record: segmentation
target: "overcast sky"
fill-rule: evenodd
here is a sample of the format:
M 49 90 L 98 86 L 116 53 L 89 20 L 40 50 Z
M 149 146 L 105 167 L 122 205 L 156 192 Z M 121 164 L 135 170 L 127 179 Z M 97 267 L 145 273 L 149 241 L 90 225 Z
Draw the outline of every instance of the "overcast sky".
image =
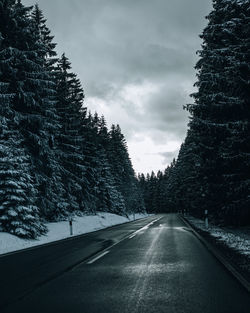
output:
M 48 21 L 48 25 L 58 44 L 57 49 L 59 54 L 65 52 L 72 63 L 73 70 L 77 73 L 82 82 L 86 97 L 85 104 L 92 112 L 97 111 L 100 115 L 104 115 L 109 125 L 119 123 L 128 143 L 129 151 L 135 171 L 145 173 L 165 169 L 172 159 L 178 155 L 178 150 L 186 135 L 188 115 L 182 108 L 186 103 L 192 102 L 188 95 L 194 90 L 195 74 L 194 66 L 197 60 L 196 52 L 200 47 L 201 42 L 199 35 L 206 24 L 205 16 L 210 12 L 212 0 L 36 0 Z M 35 4 L 33 0 L 22 0 L 25 5 Z

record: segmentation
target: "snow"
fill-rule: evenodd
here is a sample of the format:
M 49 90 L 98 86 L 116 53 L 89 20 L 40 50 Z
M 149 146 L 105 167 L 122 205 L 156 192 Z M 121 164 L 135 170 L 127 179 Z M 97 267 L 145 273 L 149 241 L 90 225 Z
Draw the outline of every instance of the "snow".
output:
M 0 232 L 0 254 L 11 252 L 39 245 L 48 243 L 62 239 L 70 237 L 69 221 L 60 221 L 62 222 L 49 223 L 45 224 L 48 229 L 48 234 L 41 236 L 36 240 L 30 240 L 18 238 L 18 237 L 5 232 Z M 124 223 L 137 219 L 144 218 L 150 215 L 146 214 L 140 214 L 130 215 L 128 218 L 114 214 L 108 213 L 99 213 L 96 215 L 80 216 L 75 216 L 73 219 L 73 236 L 74 236 L 102 229 L 107 227 Z
M 220 241 L 227 245 L 227 246 L 236 250 L 241 254 L 245 255 L 249 257 L 250 257 L 250 227 L 234 228 L 226 228 L 213 225 L 210 222 L 208 229 L 205 226 L 204 220 L 198 219 L 191 216 L 186 216 L 185 218 L 192 224 L 197 228 L 207 232 L 212 236 L 216 238 Z

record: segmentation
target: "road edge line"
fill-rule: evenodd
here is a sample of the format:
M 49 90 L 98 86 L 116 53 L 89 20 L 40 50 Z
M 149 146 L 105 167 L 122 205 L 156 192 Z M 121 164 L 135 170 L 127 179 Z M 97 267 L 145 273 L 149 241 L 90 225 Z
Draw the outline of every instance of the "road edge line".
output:
M 215 248 L 206 240 L 193 228 L 192 224 L 183 217 L 179 215 L 178 215 L 181 220 L 190 228 L 191 228 L 196 237 L 202 242 L 202 243 L 216 258 L 240 283 L 250 294 L 250 284 L 227 259 Z

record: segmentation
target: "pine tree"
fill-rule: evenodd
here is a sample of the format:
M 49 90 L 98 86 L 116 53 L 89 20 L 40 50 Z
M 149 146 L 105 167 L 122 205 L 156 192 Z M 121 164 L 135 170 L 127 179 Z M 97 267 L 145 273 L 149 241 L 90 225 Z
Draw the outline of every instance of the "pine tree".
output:
M 108 131 L 104 117 L 99 118 L 97 112 L 93 118 L 93 129 L 95 133 L 97 153 L 96 156 L 97 163 L 96 164 L 96 187 L 98 200 L 98 204 L 97 208 L 99 211 L 103 209 L 110 212 L 122 215 L 126 215 L 126 208 L 123 195 L 120 191 L 112 171 L 112 168 L 110 162 L 110 157 L 108 149 L 109 143 L 109 138 Z
M 155 192 L 153 200 L 153 208 L 154 212 L 159 213 L 168 211 L 166 209 L 165 193 L 165 189 L 164 178 L 162 171 L 158 171 L 156 177 L 156 185 Z
M 200 154 L 202 150 L 199 146 L 198 138 L 195 138 L 190 130 L 189 130 L 186 138 L 180 149 L 177 161 L 173 163 L 169 169 L 169 181 L 168 194 L 170 191 L 172 200 L 170 201 L 175 205 L 175 210 L 185 211 L 191 211 L 193 215 L 199 217 L 203 216 L 204 209 L 209 209 L 209 199 L 206 199 L 204 204 L 205 193 L 208 189 L 208 185 L 206 181 L 202 166 L 202 159 Z
M 132 212 L 136 211 L 140 212 L 144 210 L 144 205 L 141 198 L 138 185 L 129 155 L 126 141 L 124 136 L 121 132 L 120 126 L 112 125 L 109 134 L 109 140 L 107 144 L 109 162 L 111 166 L 111 171 L 115 180 L 118 189 L 123 196 L 126 206 L 127 212 Z
M 192 116 L 189 127 L 192 134 L 193 153 L 199 161 L 198 177 L 196 190 L 201 189 L 198 206 L 204 209 L 209 209 L 214 218 L 231 223 L 249 221 L 249 174 L 249 115 L 249 83 L 247 79 L 249 72 L 249 1 L 227 0 L 213 0 L 213 10 L 208 17 L 208 25 L 201 36 L 203 40 L 202 50 L 198 52 L 201 57 L 196 66 L 198 80 L 196 84 L 198 91 L 192 95 L 195 100 L 195 104 L 189 105 L 188 109 Z
M 57 44 L 53 42 L 54 36 L 51 35 L 51 31 L 50 30 L 47 26 L 46 24 L 47 20 L 45 19 L 42 11 L 36 3 L 31 13 L 31 17 L 34 24 L 34 27 L 38 33 L 40 41 L 43 43 L 44 50 L 43 52 L 46 62 L 46 67 L 50 70 L 54 70 L 55 68 L 55 64 L 58 60 L 56 51 L 55 50 Z
M 227 81 L 227 85 L 224 91 L 224 96 L 227 103 L 227 109 L 225 115 L 225 126 L 227 129 L 227 135 L 221 148 L 221 152 L 223 165 L 223 174 L 226 196 L 226 200 L 222 208 L 222 213 L 225 217 L 226 222 L 237 224 L 250 224 L 250 192 L 250 113 L 249 105 L 250 87 L 249 81 L 250 71 L 249 63 L 250 57 L 250 18 L 249 1 L 244 0 L 242 1 L 232 1 L 230 4 L 226 3 L 227 9 L 226 19 L 225 24 L 228 30 L 222 29 L 225 33 L 224 44 L 227 48 L 225 73 Z
M 4 214 L 4 221 L 2 225 L 3 229 L 22 236 L 30 237 L 34 237 L 42 233 L 45 228 L 39 225 L 39 219 L 36 205 L 39 199 L 37 191 L 38 185 L 38 179 L 34 182 L 35 164 L 37 164 L 31 156 L 31 151 L 27 149 L 28 138 L 35 137 L 37 142 L 41 143 L 38 137 L 33 132 L 34 128 L 24 129 L 30 117 L 29 107 L 35 107 L 37 103 L 34 93 L 39 76 L 42 75 L 42 69 L 36 62 L 38 47 L 35 47 L 37 39 L 33 33 L 28 15 L 31 8 L 25 8 L 19 1 L 5 1 L 0 1 L 0 51 L 0 94 L 1 120 L 3 125 L 1 137 L 2 181 L 1 207 Z M 13 208 L 12 215 L 8 215 L 10 206 Z M 7 161 L 6 153 L 10 154 Z M 32 173 L 33 177 L 31 178 L 30 173 Z M 31 145 L 32 150 L 35 148 Z M 13 182 L 13 186 L 9 185 Z
M 15 57 L 19 55 L 19 51 L 9 46 L 9 37 L 15 27 L 14 10 L 15 1 L 0 1 L 0 82 L 0 230 L 8 232 L 21 237 L 30 238 L 34 238 L 45 232 L 46 229 L 41 222 L 38 209 L 35 205 L 37 190 L 35 189 L 31 175 L 31 162 L 23 145 L 23 139 L 18 129 L 17 117 L 13 109 L 13 101 L 15 94 L 13 91 L 13 79 L 14 74 L 12 65 Z
M 54 191 L 55 181 L 52 147 L 53 137 L 52 130 L 55 123 L 53 103 L 50 99 L 54 93 L 54 84 L 50 75 L 46 67 L 46 50 L 44 45 L 40 38 L 40 34 L 35 26 L 33 21 L 30 17 L 31 7 L 26 7 L 22 5 L 20 1 L 2 1 L 2 8 L 1 31 L 3 39 L 1 55 L 3 62 L 4 79 L 9 82 L 9 89 L 13 96 L 11 102 L 11 108 L 16 112 L 15 117 L 16 126 L 24 138 L 24 143 L 26 150 L 30 157 L 33 177 L 35 185 L 38 190 L 37 205 L 47 218 L 52 219 L 61 214 L 60 209 L 55 210 L 60 204 L 60 197 L 55 197 L 58 193 L 58 187 Z
M 35 238 L 45 232 L 46 230 L 45 226 L 41 223 L 38 209 L 35 204 L 37 193 L 34 187 L 30 171 L 30 162 L 22 145 L 22 140 L 17 132 L 10 127 L 11 123 L 5 117 L 1 117 L 0 142 L 0 230 L 5 231 L 20 237 L 29 238 Z
M 70 71 L 71 69 L 71 65 L 67 57 L 63 54 L 59 60 L 56 75 L 57 93 L 56 100 L 57 98 L 56 108 L 60 123 L 62 126 L 59 134 L 56 139 L 57 144 L 60 151 L 60 163 L 62 167 L 62 179 L 66 192 L 67 206 L 69 211 L 75 211 L 79 210 L 83 211 L 85 208 L 84 196 L 86 195 L 88 188 L 88 181 L 86 178 L 86 167 L 84 164 L 84 155 L 82 155 L 82 141 L 83 139 L 81 135 L 82 119 L 83 117 L 82 110 L 84 95 L 80 82 L 76 75 Z
M 31 20 L 40 42 L 42 43 L 43 51 L 43 62 L 48 77 L 51 82 L 50 90 L 44 94 L 44 100 L 47 104 L 45 113 L 46 115 L 47 121 L 45 125 L 45 130 L 47 134 L 49 148 L 46 153 L 47 162 L 43 165 L 47 168 L 47 184 L 46 188 L 47 192 L 47 196 L 50 200 L 44 213 L 46 218 L 50 220 L 56 220 L 65 217 L 67 214 L 67 206 L 66 192 L 62 182 L 62 168 L 60 162 L 60 151 L 55 139 L 61 131 L 62 126 L 60 123 L 60 119 L 56 110 L 56 81 L 55 83 L 56 64 L 58 60 L 56 50 L 55 52 L 56 45 L 53 41 L 54 37 L 47 26 L 43 13 L 36 3 L 31 13 Z

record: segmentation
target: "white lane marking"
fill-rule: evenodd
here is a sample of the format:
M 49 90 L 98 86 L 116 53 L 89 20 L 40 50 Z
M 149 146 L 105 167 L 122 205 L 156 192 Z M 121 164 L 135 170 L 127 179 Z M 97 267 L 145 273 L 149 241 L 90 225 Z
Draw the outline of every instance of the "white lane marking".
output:
M 137 235 L 135 234 L 132 235 L 127 238 L 131 239 Z
M 140 232 L 146 229 L 148 229 L 148 227 L 156 222 L 162 218 L 162 217 L 159 218 L 154 220 L 140 229 L 136 231 L 131 235 L 128 237 L 127 238 L 132 239 L 134 237 Z M 102 257 L 109 253 L 111 251 L 109 250 L 103 250 L 105 251 L 89 261 L 86 262 L 86 264 L 92 264 Z M 126 239 L 126 238 L 123 238 L 123 239 L 115 243 L 109 247 L 109 249 L 116 245 L 122 241 Z
M 109 250 L 107 251 L 106 251 L 99 255 L 93 259 L 87 262 L 87 264 L 92 264 L 93 263 L 102 257 L 110 252 Z
M 127 238 L 131 239 L 134 238 L 138 233 L 149 228 L 149 226 L 153 224 L 162 218 L 161 216 L 160 218 L 159 218 L 155 220 L 154 220 L 140 229 L 136 231 L 131 235 Z
M 133 233 L 129 236 L 126 236 L 117 242 L 108 247 L 109 248 L 104 249 L 102 254 L 97 256 L 97 257 L 89 261 L 84 260 L 84 261 L 75 266 L 72 270 L 74 270 L 79 267 L 83 264 L 91 264 L 106 254 L 110 252 L 111 251 L 106 249 L 110 249 L 117 245 L 121 242 L 127 239 L 133 238 L 138 232 L 139 231 L 143 230 L 146 227 L 159 220 L 163 218 L 163 216 L 159 218 L 154 220 L 145 226 Z

